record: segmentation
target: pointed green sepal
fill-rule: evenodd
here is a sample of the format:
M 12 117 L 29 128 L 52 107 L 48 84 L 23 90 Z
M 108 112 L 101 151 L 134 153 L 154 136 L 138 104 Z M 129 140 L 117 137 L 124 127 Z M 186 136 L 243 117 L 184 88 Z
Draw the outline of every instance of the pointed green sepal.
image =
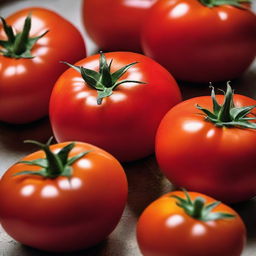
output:
M 67 164 L 70 165 L 74 164 L 76 161 L 82 158 L 86 155 L 92 151 L 85 151 L 87 152 L 83 152 L 73 157 L 69 158 L 68 159 Z
M 14 178 L 15 176 L 26 175 L 32 175 L 39 176 L 43 177 L 48 178 L 48 175 L 46 171 L 44 170 L 40 170 L 38 171 L 24 171 L 13 174 Z
M 218 120 L 222 120 L 222 122 L 230 122 L 232 119 L 230 113 L 231 107 L 232 109 L 233 96 L 233 92 L 231 87 L 229 83 L 227 83 L 227 89 L 225 95 L 224 102 L 220 109 L 218 115 L 217 113 Z
M 204 116 L 205 116 L 205 120 L 214 123 L 218 127 L 236 127 L 241 128 L 256 129 L 256 122 L 249 122 L 256 120 L 256 117 L 251 117 L 247 115 L 252 115 L 251 111 L 256 107 L 256 105 L 251 106 L 237 107 L 234 104 L 234 93 L 230 85 L 230 81 L 227 84 L 227 89 L 225 93 L 224 103 L 221 105 L 217 102 L 215 92 L 213 86 L 212 89 L 211 95 L 213 107 L 213 112 L 198 105 L 196 105 L 196 108 L 203 112 Z
M 100 77 L 99 79 L 101 84 L 105 86 L 103 87 L 111 88 L 113 84 L 112 80 L 112 76 L 110 72 L 110 69 L 105 56 L 101 51 L 100 53 Z
M 218 201 L 208 204 L 206 204 L 206 202 L 204 198 L 200 197 L 196 197 L 193 201 L 186 190 L 183 190 L 185 197 L 185 198 L 175 195 L 170 196 L 174 198 L 177 200 L 176 204 L 185 211 L 185 213 L 195 219 L 200 220 L 205 222 L 210 221 L 211 221 L 222 219 L 226 219 L 233 218 L 236 216 L 235 215 L 227 213 L 221 212 L 211 212 L 221 203 Z
M 86 151 L 78 154 L 72 157 L 69 157 L 70 152 L 75 146 L 75 142 L 68 144 L 64 147 L 57 153 L 54 153 L 50 148 L 50 146 L 52 139 L 51 137 L 45 145 L 39 142 L 31 140 L 26 140 L 25 143 L 31 143 L 38 146 L 43 150 L 45 154 L 45 158 L 42 158 L 29 161 L 20 161 L 17 163 L 40 167 L 42 168 L 38 171 L 24 171 L 14 174 L 14 176 L 23 175 L 35 175 L 53 179 L 60 176 L 71 177 L 72 175 L 72 165 L 77 161 L 82 158 L 86 155 L 92 151 Z
M 220 103 L 219 105 L 216 99 L 215 91 L 213 86 L 209 86 L 212 88 L 211 95 L 212 100 L 213 104 L 213 110 L 215 115 L 218 115 L 219 112 L 221 108 L 221 107 Z
M 126 83 L 131 83 L 146 84 L 145 82 L 133 80 L 119 80 L 130 68 L 139 62 L 134 62 L 123 67 L 111 74 L 111 66 L 113 62 L 113 58 L 108 65 L 105 55 L 100 51 L 99 64 L 99 72 L 82 67 L 77 66 L 64 62 L 62 62 L 66 64 L 80 73 L 87 85 L 94 89 L 98 92 L 97 100 L 97 104 L 100 105 L 103 99 L 112 95 L 117 86 Z
M 147 84 L 145 82 L 133 80 L 122 80 L 118 82 L 114 85 L 113 89 L 114 89 L 119 85 L 126 83 L 134 83 L 143 84 Z
M 99 73 L 93 70 L 87 69 L 83 67 L 81 67 L 81 73 L 82 77 L 87 84 L 92 88 L 98 90 L 103 90 L 104 86 L 101 81 L 101 77 Z
M 250 113 L 256 106 L 256 105 L 252 105 L 254 106 L 239 107 L 237 108 L 235 107 L 230 110 L 230 113 L 233 119 L 233 120 L 237 120 L 237 121 L 239 120 Z
M 69 166 L 65 166 L 63 171 L 61 175 L 62 176 L 67 177 L 71 177 L 72 175 L 72 168 Z
M 71 68 L 75 70 L 80 73 L 81 73 L 81 67 L 79 66 L 73 65 L 65 61 L 61 61 L 59 62 L 67 65 Z
M 29 34 L 31 27 L 31 15 L 29 14 L 26 18 L 24 24 L 22 32 L 17 34 L 15 39 L 13 47 L 13 51 L 16 55 L 20 55 L 25 52 L 26 52 L 27 48 L 26 48 L 29 36 Z
M 36 37 L 30 38 L 29 35 L 31 28 L 31 14 L 29 14 L 26 18 L 24 23 L 23 30 L 15 35 L 13 31 L 12 27 L 7 24 L 4 18 L 1 17 L 2 25 L 3 23 L 3 28 L 8 39 L 7 41 L 1 40 L 0 43 L 0 47 L 1 45 L 4 49 L 0 51 L 1 54 L 6 57 L 19 59 L 20 58 L 32 58 L 35 56 L 32 56 L 31 51 L 33 47 L 39 39 L 43 37 L 49 31 L 45 31 L 42 35 Z
M 131 63 L 118 70 L 112 74 L 112 77 L 113 83 L 116 83 L 118 79 L 120 79 L 127 71 L 128 70 L 133 66 L 137 64 L 138 64 L 138 62 L 134 62 L 132 63 Z
M 7 42 L 11 44 L 14 43 L 15 39 L 14 33 L 12 27 L 8 25 L 3 17 L 1 17 L 1 19 L 3 26 L 4 31 L 8 39 L 8 41 Z
M 27 161 L 19 161 L 18 163 L 37 166 L 44 168 L 46 168 L 48 165 L 48 163 L 46 159 L 35 159 L 37 160 Z
M 75 143 L 74 142 L 67 145 L 63 148 L 57 153 L 58 158 L 59 158 L 63 165 L 66 165 L 68 160 L 68 156 L 71 150 L 75 147 Z
M 213 119 L 213 120 L 216 119 L 216 115 L 209 110 L 204 108 L 203 108 L 197 104 L 196 103 L 196 108 L 200 110 L 205 114 L 206 114 L 207 117 Z
M 238 8 L 247 10 L 248 8 L 243 4 L 249 3 L 249 4 L 253 2 L 250 0 L 199 0 L 203 5 L 208 7 L 211 8 L 220 6 L 224 5 L 228 5 L 233 6 Z
M 216 126 L 221 127 L 225 126 L 226 127 L 236 127 L 241 128 L 256 129 L 256 123 L 248 122 L 247 120 L 244 120 L 240 121 L 234 121 L 225 123 L 221 123 L 221 122 L 216 123 Z

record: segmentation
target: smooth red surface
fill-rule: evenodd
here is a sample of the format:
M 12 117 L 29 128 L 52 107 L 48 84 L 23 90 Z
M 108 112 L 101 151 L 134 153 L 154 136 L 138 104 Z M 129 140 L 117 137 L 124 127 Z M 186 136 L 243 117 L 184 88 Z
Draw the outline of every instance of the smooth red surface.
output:
M 59 62 L 64 60 L 73 63 L 86 56 L 86 52 L 83 39 L 79 32 L 71 23 L 52 11 L 38 7 L 24 9 L 15 13 L 6 19 L 7 23 L 13 26 L 19 32 L 23 27 L 25 18 L 31 13 L 32 23 L 32 28 L 30 33 L 30 37 L 39 36 L 47 30 L 50 31 L 34 45 L 31 52 L 34 58 L 30 59 L 13 59 L 0 55 L 0 120 L 5 122 L 14 123 L 25 123 L 33 121 L 48 115 L 48 109 L 49 99 L 53 85 L 58 77 L 67 67 Z M 1 26 L 0 29 L 0 37 L 2 40 L 6 38 Z
M 147 84 L 128 83 L 118 86 L 110 97 L 104 98 L 101 106 L 96 103 L 97 91 L 88 86 L 81 77 L 80 73 L 72 69 L 67 70 L 59 79 L 56 83 L 50 101 L 50 117 L 51 123 L 55 137 L 59 141 L 75 140 L 87 142 L 98 146 L 108 151 L 122 161 L 130 161 L 150 155 L 154 152 L 154 141 L 157 128 L 161 120 L 168 110 L 181 101 L 180 91 L 174 79 L 165 69 L 148 57 L 139 54 L 126 52 L 106 53 L 107 62 L 113 59 L 113 63 L 111 67 L 111 73 L 124 66 L 135 61 L 139 62 L 127 71 L 120 79 L 139 80 Z M 75 64 L 81 66 L 98 71 L 99 67 L 99 55 L 94 55 Z
M 249 66 L 254 59 L 256 54 L 256 16 L 250 11 L 226 5 L 210 8 L 203 5 L 197 0 L 159 0 L 154 6 L 147 17 L 142 33 L 142 43 L 145 54 L 151 57 L 167 68 L 173 75 L 176 79 L 195 82 L 226 81 L 240 76 Z
M 168 112 L 162 121 L 157 132 L 156 141 L 156 156 L 160 167 L 163 172 L 171 182 L 178 186 L 204 193 L 222 201 L 229 202 L 237 202 L 249 199 L 256 195 L 256 178 L 255 165 L 253 159 L 256 159 L 256 130 L 250 129 L 220 127 L 216 127 L 213 123 L 206 121 L 202 111 L 198 110 L 195 106 L 197 104 L 212 111 L 212 102 L 210 96 L 203 96 L 190 99 L 181 103 Z M 245 96 L 235 94 L 234 99 L 235 106 L 245 106 L 256 105 L 256 101 Z M 217 99 L 221 104 L 223 101 L 223 95 L 217 95 Z
M 83 0 L 83 9 L 82 14 L 85 27 L 89 35 L 100 48 L 106 51 L 115 51 L 120 50 L 137 51 L 135 52 L 141 51 L 140 35 L 143 22 L 148 10 L 157 0 Z
M 3 177 L 0 182 L 0 220 L 2 225 L 6 232 L 16 240 L 26 245 L 48 251 L 69 251 L 80 250 L 95 245 L 107 237 L 113 230 L 120 219 L 125 206 L 127 195 L 127 183 L 126 176 L 119 162 L 108 153 L 94 146 L 88 144 L 77 142 L 75 148 L 71 151 L 70 157 L 91 149 L 90 152 L 72 165 L 73 170 L 72 177 L 59 177 L 55 179 L 48 179 L 33 175 L 28 175 L 12 176 L 16 173 L 27 170 L 38 170 L 38 167 L 21 164 L 16 164 L 9 168 Z M 32 160 L 46 157 L 42 151 L 38 151 L 25 157 L 21 160 Z M 51 149 L 56 152 L 68 144 L 63 143 L 51 146 Z
M 206 222 L 194 219 L 185 213 L 183 209 L 176 205 L 177 200 L 170 196 L 174 195 L 179 196 L 185 199 L 184 192 L 176 191 L 164 195 L 149 205 L 144 211 L 139 219 L 137 226 L 137 238 L 140 249 L 144 256 L 220 256 L 240 256 L 245 245 L 246 233 L 245 227 L 241 219 L 237 213 L 229 207 L 223 204 L 218 205 L 212 212 L 222 212 L 235 215 L 235 217 L 230 219 L 224 219 Z M 205 199 L 207 204 L 215 201 L 214 199 L 202 194 L 192 192 L 188 192 L 192 200 L 199 196 Z

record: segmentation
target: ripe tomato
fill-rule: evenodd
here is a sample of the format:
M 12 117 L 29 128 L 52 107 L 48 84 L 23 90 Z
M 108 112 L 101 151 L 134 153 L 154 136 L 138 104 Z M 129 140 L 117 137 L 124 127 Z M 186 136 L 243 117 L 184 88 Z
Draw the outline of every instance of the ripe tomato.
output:
M 127 198 L 127 182 L 125 174 L 119 162 L 108 153 L 94 146 L 80 142 L 72 143 L 64 143 L 53 145 L 49 148 L 54 154 L 48 151 L 49 147 L 44 145 L 41 147 L 47 152 L 47 162 L 43 151 L 38 151 L 23 158 L 21 162 L 14 165 L 7 170 L 0 182 L 0 221 L 6 232 L 16 240 L 26 245 L 46 251 L 69 251 L 80 250 L 96 244 L 106 238 L 113 230 L 121 217 Z M 27 161 L 31 161 L 30 165 Z
M 246 237 L 246 232 L 244 224 L 238 214 L 233 210 L 227 206 L 205 195 L 193 192 L 184 193 L 180 191 L 176 191 L 164 195 L 149 205 L 142 214 L 137 225 L 137 237 L 140 248 L 144 256 L 223 256 L 240 256 L 244 246 Z
M 221 106 L 215 102 L 216 100 L 212 101 L 210 96 L 196 97 L 183 102 L 168 112 L 162 121 L 157 132 L 156 141 L 156 156 L 161 169 L 170 181 L 179 186 L 192 190 L 204 193 L 226 202 L 237 202 L 249 199 L 256 195 L 256 178 L 255 163 L 251 160 L 256 158 L 256 153 L 255 149 L 256 141 L 256 124 L 247 119 L 247 115 L 252 108 L 256 105 L 256 101 L 245 96 L 235 94 L 234 99 L 229 85 L 225 98 L 225 103 Z M 217 94 L 217 101 L 223 102 L 225 96 Z M 205 118 L 201 109 L 202 106 L 209 115 Z M 215 103 L 214 109 L 215 114 L 208 111 L 213 109 L 214 101 Z M 237 108 L 233 108 L 232 100 Z M 215 99 L 214 91 L 211 98 Z M 196 103 L 201 106 L 196 109 Z M 245 108 L 249 105 L 254 105 L 251 107 Z M 252 112 L 255 116 L 256 111 Z
M 221 1 L 215 0 L 211 1 L 203 0 L 159 0 L 152 8 L 146 20 L 142 33 L 142 41 L 144 52 L 164 66 L 173 74 L 176 79 L 194 82 L 202 82 L 230 80 L 239 76 L 247 69 L 254 59 L 256 54 L 256 15 L 248 10 L 231 5 L 240 4 L 239 0 L 229 1 Z M 206 5 L 214 5 L 210 7 Z
M 145 56 L 139 54 L 127 52 L 114 52 L 106 54 L 106 58 L 102 55 L 91 56 L 78 62 L 75 70 L 72 68 L 66 71 L 57 81 L 53 90 L 50 101 L 50 118 L 53 131 L 56 138 L 59 142 L 73 140 L 78 140 L 94 144 L 108 151 L 122 161 L 130 161 L 150 155 L 154 152 L 154 141 L 157 128 L 161 120 L 167 111 L 181 100 L 180 91 L 175 81 L 169 73 L 157 63 Z M 101 64 L 99 69 L 98 58 Z M 84 79 L 81 76 L 80 72 L 82 72 Z M 85 67 L 81 70 L 80 66 Z M 100 73 L 94 72 L 100 70 Z
M 83 40 L 79 32 L 71 23 L 52 11 L 41 8 L 28 8 L 17 12 L 6 19 L 7 24 L 11 25 L 19 33 L 22 31 L 25 19 L 30 13 L 31 19 L 31 30 L 27 29 L 24 34 L 24 39 L 17 49 L 15 55 L 13 52 L 7 56 L 6 51 L 3 47 L 7 43 L 0 44 L 0 120 L 11 123 L 27 123 L 38 119 L 48 114 L 48 107 L 50 94 L 57 77 L 67 68 L 58 62 L 61 60 L 66 60 L 73 63 L 86 56 L 85 48 Z M 0 27 L 0 39 L 7 40 L 3 27 Z M 43 34 L 49 30 L 43 37 L 32 43 L 31 39 Z M 27 18 L 25 26 L 29 27 L 29 21 Z M 65 38 L 62 37 L 65 33 Z
M 115 51 L 120 50 L 141 51 L 140 35 L 143 22 L 148 10 L 157 0 L 103 0 L 83 0 L 83 19 L 86 30 L 95 43 L 102 49 Z

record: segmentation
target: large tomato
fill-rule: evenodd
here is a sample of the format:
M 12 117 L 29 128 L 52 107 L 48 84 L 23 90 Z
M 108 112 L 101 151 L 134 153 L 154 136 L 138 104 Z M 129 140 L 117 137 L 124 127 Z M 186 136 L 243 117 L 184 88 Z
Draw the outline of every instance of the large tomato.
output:
M 143 22 L 148 10 L 157 0 L 103 0 L 83 0 L 83 18 L 86 30 L 89 35 L 100 48 L 104 50 L 110 50 L 115 51 L 120 50 L 141 51 L 140 35 Z
M 173 74 L 176 79 L 195 82 L 204 82 L 229 80 L 238 77 L 245 71 L 255 58 L 256 52 L 256 15 L 241 5 L 250 1 L 231 0 L 233 1 L 226 0 L 222 1 L 216 0 L 159 0 L 151 9 L 142 32 L 142 41 L 144 52 L 164 66 Z
M 50 119 L 55 137 L 59 141 L 79 140 L 97 145 L 111 153 L 122 161 L 130 161 L 150 155 L 154 152 L 154 141 L 157 128 L 161 120 L 168 110 L 181 100 L 180 91 L 175 81 L 172 77 L 165 69 L 148 57 L 139 54 L 127 52 L 115 52 L 106 54 L 106 59 L 103 54 L 99 55 L 91 56 L 76 63 L 75 69 L 71 68 L 64 73 L 58 80 L 53 90 L 50 102 Z
M 175 107 L 166 114 L 159 127 L 156 138 L 156 156 L 161 169 L 170 181 L 179 186 L 210 195 L 220 200 L 228 202 L 236 202 L 249 199 L 256 195 L 256 176 L 254 159 L 256 158 L 256 126 L 255 121 L 249 119 L 255 119 L 256 110 L 250 114 L 248 113 L 256 106 L 256 101 L 245 96 L 233 94 L 229 84 L 223 105 L 218 104 L 224 101 L 224 95 L 217 95 L 217 100 L 216 102 L 214 91 L 212 91 L 212 100 L 210 96 L 196 97 L 183 102 Z M 196 104 L 199 105 L 197 110 Z
M 49 251 L 69 251 L 80 250 L 94 245 L 104 239 L 112 232 L 121 217 L 127 198 L 127 182 L 125 174 L 119 162 L 108 153 L 94 146 L 80 142 L 66 143 L 52 145 L 49 152 L 49 145 L 40 145 L 45 152 L 41 150 L 27 156 L 20 162 L 9 168 L 0 181 L 0 221 L 6 232 L 16 240 L 26 245 L 36 248 Z
M 57 77 L 67 68 L 58 62 L 62 60 L 66 60 L 73 63 L 86 56 L 85 48 L 83 40 L 79 32 L 71 23 L 52 11 L 41 8 L 27 8 L 13 14 L 6 19 L 6 24 L 5 28 L 8 32 L 9 36 L 7 43 L 7 37 L 2 25 L 0 29 L 0 39 L 5 41 L 0 41 L 0 120 L 11 123 L 23 123 L 30 122 L 43 117 L 48 114 L 48 107 L 50 94 Z M 11 32 L 7 25 L 11 25 L 16 33 Z M 22 36 L 19 34 L 23 31 Z M 25 22 L 25 28 L 23 28 Z
M 164 195 L 149 205 L 144 211 L 139 219 L 137 226 L 137 237 L 140 248 L 144 256 L 236 256 L 240 256 L 244 247 L 246 238 L 246 230 L 242 220 L 236 212 L 227 206 L 205 195 L 193 192 L 186 192 L 186 196 L 182 191 L 176 191 Z

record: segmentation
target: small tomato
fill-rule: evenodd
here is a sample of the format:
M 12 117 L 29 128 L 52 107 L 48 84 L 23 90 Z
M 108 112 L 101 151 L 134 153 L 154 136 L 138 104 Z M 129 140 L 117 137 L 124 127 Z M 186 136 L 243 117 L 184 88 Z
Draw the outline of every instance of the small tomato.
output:
M 245 244 L 246 236 L 246 230 L 242 220 L 236 212 L 229 207 L 205 195 L 193 192 L 186 192 L 176 191 L 164 195 L 149 205 L 144 211 L 140 217 L 137 226 L 137 238 L 140 249 L 144 256 L 236 256 L 240 256 Z

